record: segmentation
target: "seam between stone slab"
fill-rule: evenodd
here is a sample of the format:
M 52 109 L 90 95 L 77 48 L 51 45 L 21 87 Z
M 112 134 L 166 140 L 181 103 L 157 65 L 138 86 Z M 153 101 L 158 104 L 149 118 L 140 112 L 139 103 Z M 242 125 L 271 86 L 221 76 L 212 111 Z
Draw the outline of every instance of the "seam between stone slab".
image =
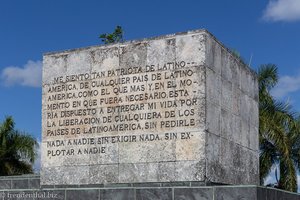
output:
M 101 185 L 94 184 L 78 185 L 66 185 L 64 188 L 64 185 L 41 185 L 42 190 L 43 189 L 47 189 L 66 188 L 99 188 L 103 189 L 108 188 L 140 188 L 144 187 L 159 188 L 166 188 L 175 187 L 173 188 L 182 187 L 191 187 L 193 183 L 204 183 L 204 181 L 187 181 L 179 182 L 181 181 L 177 182 L 143 182 L 125 183 L 112 183 Z M 138 186 L 141 184 L 160 184 L 155 186 L 154 185 L 148 186 Z M 212 187 L 210 186 L 204 186 L 206 185 L 198 186 L 196 185 L 192 187 Z M 178 183 L 188 183 L 188 185 L 176 185 Z M 162 184 L 167 184 L 170 183 L 170 184 L 174 183 L 175 185 L 168 185 L 166 186 Z
M 205 160 L 205 169 L 204 181 L 205 183 L 208 176 L 207 172 L 208 170 L 207 153 L 208 135 L 209 131 L 208 130 L 207 118 L 208 114 L 207 115 L 208 105 L 208 92 L 207 75 L 207 68 L 208 67 L 204 66 L 204 71 L 203 69 L 204 75 L 204 81 L 205 85 L 204 92 L 205 93 L 204 98 L 205 105 L 204 108 L 205 109 L 204 112 L 205 113 L 204 120 L 204 124 L 205 142 L 204 148 Z M 205 44 L 206 44 L 207 44 L 207 37 L 205 37 Z M 205 56 L 205 62 L 206 64 L 207 56 Z M 208 49 L 205 49 L 205 53 L 206 54 L 207 50 Z M 190 183 L 190 187 L 192 185 L 191 181 Z M 206 48 L 206 45 L 205 46 L 205 48 Z
M 157 161 L 155 162 L 146 162 L 130 163 L 125 162 L 121 163 L 105 164 L 100 164 L 103 165 L 107 166 L 112 165 L 129 164 L 143 164 L 156 163 L 160 163 L 163 161 Z M 190 161 L 202 161 L 203 159 L 198 160 L 198 159 L 194 160 L 180 160 L 168 161 L 164 161 L 164 163 L 168 162 L 169 163 L 175 162 Z M 44 167 L 47 168 L 64 167 L 71 167 L 74 165 L 64 165 L 62 166 L 58 166 Z M 76 165 L 79 166 L 98 166 L 98 164 L 94 164 L 90 165 L 86 164 L 87 165 Z M 145 182 L 148 183 L 159 183 L 157 182 Z M 137 183 L 146 183 L 144 182 L 134 182 Z M 191 133 L 194 132 L 199 132 L 197 131 L 191 131 Z M 167 183 L 165 182 L 158 182 L 161 183 Z M 123 182 L 120 183 L 123 184 Z M 226 139 L 225 137 L 224 139 Z
M 44 190 L 34 189 L 1 189 L 0 192 L 5 192 L 9 191 L 14 192 L 20 192 L 25 191 L 23 192 L 32 191 L 35 192 L 33 191 L 39 192 L 37 191 L 42 191 Z
M 210 187 L 220 188 L 224 187 L 229 188 L 240 188 L 247 187 L 250 188 L 248 187 L 254 188 L 259 186 L 255 185 L 224 185 L 218 186 L 220 185 L 216 186 L 212 186 Z
M 186 161 L 201 161 L 204 159 L 197 159 L 195 160 L 182 160 L 168 161 L 164 161 L 163 163 L 172 163 Z M 156 162 L 146 162 L 130 163 L 119 163 L 119 165 L 122 164 L 146 164 L 153 163 L 151 164 L 158 163 L 162 163 L 162 162 L 163 161 L 158 161 Z M 137 184 L 142 183 L 168 183 L 168 181 L 164 182 L 134 182 L 134 184 L 137 183 Z M 180 182 L 186 182 L 184 181 L 177 181 Z
M 171 188 L 175 190 L 176 189 L 186 189 L 190 188 L 209 189 L 213 189 L 213 192 L 215 192 L 215 189 L 218 188 L 259 188 L 272 190 L 279 191 L 286 193 L 295 195 L 300 196 L 300 194 L 287 191 L 274 188 L 266 187 L 262 186 L 250 185 L 226 185 L 222 186 L 213 186 L 193 187 L 164 187 L 160 188 L 152 187 L 129 187 L 119 188 L 120 189 L 133 189 L 135 192 L 136 195 L 136 189 L 163 189 L 167 188 L 171 189 Z M 117 188 L 52 188 L 48 189 L 5 189 L 0 190 L 0 192 L 9 192 L 7 191 L 15 192 L 23 192 L 30 191 L 32 192 L 37 191 L 35 192 L 44 191 L 65 191 L 65 195 L 67 190 L 100 190 L 98 191 L 103 190 L 109 189 L 114 190 L 119 189 Z M 213 198 L 214 200 L 214 195 Z
M 29 177 L 33 177 L 40 176 L 40 174 L 38 173 L 34 174 L 30 174 L 16 175 L 8 175 L 0 176 L 0 180 L 1 178 L 10 177 L 16 177 L 14 178 L 20 177 L 24 177 L 28 178 Z
M 282 192 L 300 196 L 300 194 L 287 191 L 274 188 L 260 186 L 252 185 L 233 185 L 235 186 L 229 185 L 225 185 L 223 186 L 213 186 L 193 187 L 159 187 L 161 188 L 153 187 L 133 187 L 113 188 L 60 188 L 40 189 L 5 189 L 0 190 L 0 192 L 5 192 L 9 191 L 13 192 L 17 192 L 24 191 L 22 192 L 31 191 L 62 191 L 79 190 L 100 190 L 105 190 L 132 189 L 136 194 L 136 189 L 165 189 L 167 188 L 175 190 L 176 189 L 187 189 L 191 188 L 208 189 L 213 189 L 213 191 L 218 188 L 257 188 L 268 189 Z
M 108 188 L 140 188 L 144 187 L 153 188 L 168 188 L 175 187 L 173 188 L 184 187 L 211 187 L 216 186 L 218 185 L 194 185 L 194 183 L 202 183 L 204 184 L 204 181 L 185 181 L 181 182 L 180 181 L 176 182 L 144 182 L 124 183 L 114 183 L 102 185 L 103 184 L 98 185 L 96 184 L 76 185 L 65 185 L 65 188 L 64 185 L 48 185 L 50 187 L 46 187 L 47 185 L 42 185 L 41 189 L 47 189 L 66 188 L 99 188 L 103 189 Z M 180 185 L 180 184 L 182 183 L 186 183 L 188 184 Z M 140 186 L 144 184 L 147 184 L 147 186 Z M 165 185 L 163 184 L 168 184 L 168 183 L 172 185 Z M 156 185 L 151 185 L 153 184 L 158 184 Z M 223 186 L 219 184 L 218 186 L 219 186 Z M 34 189 L 36 188 L 31 188 Z
M 261 186 L 257 186 L 257 188 L 266 189 L 268 189 L 282 192 L 291 194 L 295 194 L 299 196 L 300 196 L 300 193 L 295 193 L 288 191 L 287 191 L 280 189 L 269 187 Z
M 121 189 L 119 190 L 126 189 L 172 189 L 170 188 L 179 189 L 197 188 L 209 189 L 214 187 L 212 186 L 206 186 L 200 187 L 194 186 L 190 187 L 187 186 L 183 187 L 126 187 L 118 188 L 114 187 L 108 188 L 72 188 L 59 188 L 35 189 L 4 189 L 0 190 L 0 192 L 5 191 L 12 191 L 16 192 L 21 191 L 62 191 L 67 190 L 65 191 L 74 190 L 112 190 Z
M 239 146 L 240 146 L 254 152 L 260 151 L 258 150 L 254 150 L 248 147 L 247 147 L 235 142 L 236 141 L 229 140 L 229 139 L 224 137 L 220 135 L 218 135 L 214 133 L 207 131 L 207 133 L 212 134 L 223 139 L 227 140 L 236 144 Z
M 187 187 L 128 187 L 124 188 L 126 187 L 122 188 L 97 188 L 100 190 L 104 190 L 109 189 L 107 190 L 123 189 L 173 189 L 171 188 L 178 189 L 183 189 L 194 188 L 198 188 L 209 189 L 214 187 L 205 186 L 203 187 L 191 186 L 193 187 L 189 187 L 185 186 Z M 75 189 L 79 189 L 81 188 L 77 188 Z M 69 187 L 68 189 L 70 189 Z
M 2 180 L 27 180 L 38 179 L 41 177 L 37 176 L 39 177 L 29 178 L 24 177 L 26 178 L 0 178 L 0 182 Z
M 136 196 L 137 196 L 136 192 L 136 188 L 134 188 L 134 200 L 136 200 Z
M 261 186 L 249 185 L 244 185 L 238 186 L 240 185 L 234 186 L 225 185 L 223 186 L 200 186 L 202 187 L 196 186 L 187 187 L 189 186 L 170 187 L 126 187 L 118 188 L 114 187 L 106 188 L 92 188 L 94 187 L 88 188 L 61 188 L 33 189 L 4 189 L 0 190 L 0 192 L 4 191 L 11 191 L 15 192 L 22 191 L 61 191 L 80 190 L 107 190 L 126 189 L 173 189 L 180 189 L 199 188 L 204 189 L 223 188 L 254 188 L 259 187 Z M 265 187 L 260 187 L 264 189 L 268 189 L 279 190 L 277 189 Z M 280 190 L 279 191 L 287 192 L 288 191 Z M 288 193 L 295 194 L 291 192 L 290 192 Z

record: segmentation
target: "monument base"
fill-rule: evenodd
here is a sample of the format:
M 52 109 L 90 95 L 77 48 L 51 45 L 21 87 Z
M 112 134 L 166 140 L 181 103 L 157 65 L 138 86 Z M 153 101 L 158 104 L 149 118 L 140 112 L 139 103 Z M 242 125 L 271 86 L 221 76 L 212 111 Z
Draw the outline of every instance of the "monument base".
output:
M 300 195 L 296 193 L 292 193 L 277 189 L 251 185 L 232 185 L 228 186 L 222 185 L 208 185 L 202 182 L 186 182 L 164 183 L 137 183 L 123 184 L 78 185 L 60 186 L 62 185 L 44 186 L 40 186 L 40 177 L 37 175 L 28 175 L 24 176 L 14 176 L 0 177 L 0 200 L 11 199 L 47 199 L 78 200 L 82 199 L 97 200 L 133 200 L 137 200 L 141 199 L 146 200 L 194 200 L 198 199 L 205 200 L 235 200 L 239 199 L 248 200 L 268 200 L 266 199 L 278 200 L 283 199 L 296 200 L 300 200 Z

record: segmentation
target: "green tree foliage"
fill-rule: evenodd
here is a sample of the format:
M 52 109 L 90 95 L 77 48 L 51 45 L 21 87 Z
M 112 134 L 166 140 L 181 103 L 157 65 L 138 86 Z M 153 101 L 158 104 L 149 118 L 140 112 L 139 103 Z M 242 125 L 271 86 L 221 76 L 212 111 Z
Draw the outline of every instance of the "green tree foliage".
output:
M 115 32 L 102 34 L 98 37 L 102 40 L 100 41 L 104 42 L 106 44 L 121 42 L 123 42 L 123 30 L 121 26 L 116 26 L 115 30 L 113 31 Z
M 259 132 L 260 154 L 260 180 L 262 185 L 266 177 L 270 172 L 272 168 L 276 165 L 279 167 L 280 176 L 276 187 L 286 190 L 296 192 L 297 190 L 297 172 L 300 167 L 300 123 L 299 116 L 292 112 L 288 103 L 283 103 L 276 100 L 271 96 L 270 91 L 276 84 L 278 81 L 277 67 L 271 63 L 260 67 L 258 71 L 259 91 Z
M 0 176 L 9 175 L 17 175 L 24 174 L 33 173 L 33 168 L 32 166 L 35 160 L 36 156 L 36 148 L 38 145 L 37 141 L 32 136 L 22 133 L 15 129 L 14 121 L 12 117 L 6 117 L 2 124 L 0 122 Z

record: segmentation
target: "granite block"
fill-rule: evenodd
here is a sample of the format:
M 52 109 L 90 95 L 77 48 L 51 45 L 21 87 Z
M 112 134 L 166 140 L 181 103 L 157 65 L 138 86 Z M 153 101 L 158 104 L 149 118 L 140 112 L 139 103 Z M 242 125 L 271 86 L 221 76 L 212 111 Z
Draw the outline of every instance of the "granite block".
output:
M 172 189 L 170 188 L 161 188 L 155 189 L 152 188 L 148 189 L 136 189 L 136 200 L 172 200 Z
M 11 180 L 0 180 L 0 189 L 11 189 Z
M 216 187 L 215 190 L 215 194 L 214 199 L 217 200 L 235 200 L 239 199 L 248 200 L 252 200 L 257 198 L 257 192 L 255 187 L 251 188 L 233 187 Z
M 99 200 L 100 196 L 100 192 L 99 190 L 91 189 L 88 189 L 84 190 L 66 190 L 66 200 L 75 200 L 73 199 L 80 200 L 87 200 L 85 199 L 94 200 Z
M 210 188 L 175 188 L 174 191 L 174 200 L 209 200 L 213 199 L 213 190 Z
M 29 180 L 27 179 L 23 179 L 18 180 L 12 180 L 11 183 L 12 184 L 11 187 L 13 189 L 28 189 L 29 187 Z
M 29 184 L 29 189 L 39 189 L 40 187 L 40 179 L 38 178 L 34 178 L 36 179 L 30 179 L 28 180 Z
M 135 199 L 135 196 L 134 189 L 108 189 L 104 190 L 100 190 L 100 199 L 103 200 L 124 200 Z

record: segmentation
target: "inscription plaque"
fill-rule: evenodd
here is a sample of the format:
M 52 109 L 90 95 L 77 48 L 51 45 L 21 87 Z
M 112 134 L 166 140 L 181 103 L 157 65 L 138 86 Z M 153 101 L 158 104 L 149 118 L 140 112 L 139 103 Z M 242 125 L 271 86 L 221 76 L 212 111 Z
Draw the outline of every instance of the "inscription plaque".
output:
M 145 182 L 190 181 L 204 181 L 207 175 L 208 153 L 209 134 L 207 116 L 208 92 L 207 84 L 208 74 L 208 40 L 213 40 L 206 31 L 197 31 L 184 34 L 172 35 L 161 38 L 86 48 L 46 54 L 44 56 L 43 81 L 43 103 L 42 163 L 41 180 L 42 184 L 89 184 L 112 183 Z M 220 137 L 221 133 L 216 133 L 221 144 L 221 139 L 232 141 L 227 137 Z M 220 113 L 214 120 L 222 117 L 222 105 L 219 105 Z M 224 94 L 220 99 L 226 99 L 228 94 Z M 233 112 L 232 108 L 227 110 L 226 114 Z M 254 155 L 257 150 L 255 144 L 253 150 Z M 232 103 L 229 98 L 228 103 Z

